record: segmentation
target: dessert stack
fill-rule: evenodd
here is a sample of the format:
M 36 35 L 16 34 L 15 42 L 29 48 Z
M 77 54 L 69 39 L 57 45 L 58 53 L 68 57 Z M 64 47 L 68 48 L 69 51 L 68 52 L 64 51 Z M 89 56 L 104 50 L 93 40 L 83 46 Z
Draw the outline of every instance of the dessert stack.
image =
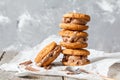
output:
M 90 62 L 87 58 L 90 53 L 88 50 L 84 49 L 85 48 L 88 46 L 87 39 L 88 41 L 88 33 L 87 33 L 84 31 L 88 29 L 88 26 L 86 25 L 88 21 L 89 23 L 90 19 L 90 16 L 85 14 L 70 12 L 71 13 L 67 13 L 63 15 L 63 19 L 59 26 L 60 26 L 61 30 L 59 33 L 61 37 L 62 36 L 63 41 L 60 42 L 60 45 L 64 47 L 63 51 L 62 49 L 63 57 L 62 61 L 63 65 L 68 66 L 79 66 L 87 64 L 91 63 Z

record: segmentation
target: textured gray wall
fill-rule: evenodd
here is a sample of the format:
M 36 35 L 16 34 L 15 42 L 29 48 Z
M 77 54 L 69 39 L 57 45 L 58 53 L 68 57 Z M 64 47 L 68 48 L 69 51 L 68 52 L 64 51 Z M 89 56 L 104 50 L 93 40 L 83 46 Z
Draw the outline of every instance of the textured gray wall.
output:
M 120 51 L 120 4 L 120 0 L 0 0 L 0 49 L 2 49 L 10 46 L 13 45 L 20 48 L 20 47 L 31 46 L 31 47 L 36 45 L 46 38 L 50 35 L 55 34 L 57 34 L 59 30 L 60 30 L 58 26 L 61 21 L 62 17 L 62 15 L 68 12 L 74 11 L 89 14 L 91 17 L 91 22 L 88 23 L 89 27 L 90 26 L 88 31 L 87 31 L 89 34 L 89 39 L 88 44 L 89 42 L 89 48 L 97 49 L 98 50 L 102 50 L 110 52 L 113 52 Z

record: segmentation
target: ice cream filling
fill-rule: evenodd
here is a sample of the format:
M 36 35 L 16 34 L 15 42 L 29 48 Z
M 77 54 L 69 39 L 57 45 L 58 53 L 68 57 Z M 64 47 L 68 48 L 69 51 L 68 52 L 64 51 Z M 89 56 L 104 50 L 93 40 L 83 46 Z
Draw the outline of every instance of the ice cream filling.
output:
M 85 63 L 89 61 L 87 58 L 87 56 L 82 56 L 84 55 L 78 56 L 74 56 L 68 55 L 64 55 L 63 60 L 63 62 L 67 62 L 68 64 L 73 63 L 77 65 L 80 65 Z
M 75 24 L 84 25 L 88 22 L 87 21 L 83 19 L 71 18 L 63 18 L 62 22 L 65 23 L 71 23 Z
M 47 55 L 36 65 L 40 66 L 44 65 L 42 64 L 44 63 L 50 58 L 51 58 L 57 54 L 59 50 L 60 52 L 61 50 L 59 49 L 61 49 L 59 45 L 57 45 L 53 50 L 48 53 L 48 55 Z
M 67 43 L 71 43 L 75 42 L 86 43 L 88 39 L 86 38 L 88 37 L 83 37 L 71 36 L 72 37 L 66 36 L 62 36 L 63 41 Z

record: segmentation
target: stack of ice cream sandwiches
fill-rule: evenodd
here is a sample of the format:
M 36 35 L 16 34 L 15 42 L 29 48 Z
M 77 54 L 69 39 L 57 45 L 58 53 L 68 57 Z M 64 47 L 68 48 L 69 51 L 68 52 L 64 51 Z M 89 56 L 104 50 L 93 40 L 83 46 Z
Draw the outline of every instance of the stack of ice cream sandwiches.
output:
M 85 49 L 88 45 L 87 40 L 88 40 L 87 36 L 88 38 L 88 33 L 87 33 L 84 31 L 88 29 L 88 25 L 86 25 L 88 21 L 89 23 L 90 19 L 90 16 L 85 14 L 78 13 L 72 12 L 68 13 L 67 13 L 63 15 L 63 17 L 62 21 L 59 26 L 60 26 L 61 30 L 59 33 L 63 40 L 60 43 L 60 45 L 64 47 L 62 51 L 63 55 L 63 57 L 62 61 L 63 65 L 68 66 L 79 66 L 87 64 L 91 63 L 90 62 L 87 58 L 90 53 L 87 49 Z

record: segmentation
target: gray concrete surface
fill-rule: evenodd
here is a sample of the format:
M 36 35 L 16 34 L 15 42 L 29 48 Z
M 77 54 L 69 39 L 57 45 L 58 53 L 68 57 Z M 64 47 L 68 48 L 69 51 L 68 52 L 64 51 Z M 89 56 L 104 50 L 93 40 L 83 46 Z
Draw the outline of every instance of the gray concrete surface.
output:
M 120 27 L 119 28 L 120 22 L 120 0 L 0 0 L 0 49 L 3 49 L 8 47 L 15 46 L 15 48 L 23 48 L 27 46 L 33 47 L 34 46 L 38 44 L 50 35 L 54 34 L 58 34 L 58 32 L 60 29 L 58 26 L 61 21 L 62 17 L 62 15 L 68 12 L 75 11 L 77 12 L 89 14 L 91 16 L 91 20 L 88 24 L 89 26 L 89 30 L 87 31 L 89 34 L 89 39 L 88 44 L 89 42 L 89 48 L 100 50 L 103 50 L 107 52 L 115 52 L 120 51 L 120 31 L 119 33 Z

